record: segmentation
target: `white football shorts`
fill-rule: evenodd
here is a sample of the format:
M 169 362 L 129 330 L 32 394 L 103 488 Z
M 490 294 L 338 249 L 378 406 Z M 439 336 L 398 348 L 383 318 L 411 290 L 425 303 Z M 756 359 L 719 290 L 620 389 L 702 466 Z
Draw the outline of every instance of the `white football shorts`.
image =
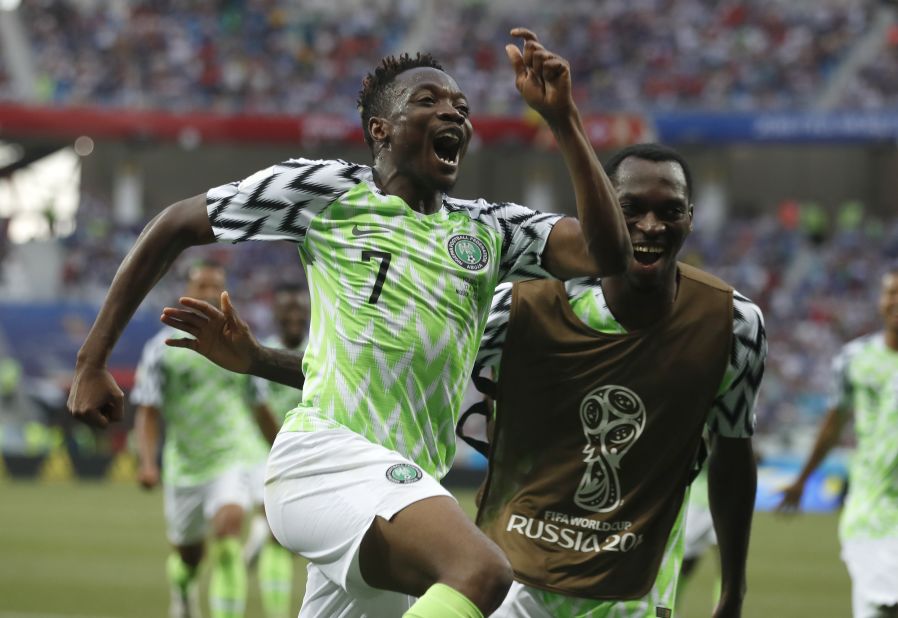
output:
M 405 507 L 426 498 L 451 495 L 438 481 L 398 453 L 376 444 L 346 429 L 330 429 L 312 432 L 282 432 L 277 437 L 269 457 L 265 489 L 265 509 L 272 532 L 281 545 L 309 560 L 307 588 L 299 617 L 372 618 L 395 618 L 405 612 L 415 600 L 407 595 L 371 588 L 363 579 L 360 572 L 358 554 L 364 536 L 377 516 L 389 520 Z
M 218 510 L 227 505 L 236 505 L 246 511 L 252 503 L 250 482 L 245 466 L 240 465 L 229 468 L 205 484 L 191 486 L 181 486 L 164 484 L 163 488 L 165 520 L 168 540 L 174 545 L 189 545 L 204 541 L 209 531 L 209 524 Z
M 848 569 L 852 584 L 852 606 L 853 618 L 880 618 L 884 615 L 881 608 L 898 604 L 898 538 L 883 538 L 881 539 L 843 539 L 842 544 L 842 558 Z

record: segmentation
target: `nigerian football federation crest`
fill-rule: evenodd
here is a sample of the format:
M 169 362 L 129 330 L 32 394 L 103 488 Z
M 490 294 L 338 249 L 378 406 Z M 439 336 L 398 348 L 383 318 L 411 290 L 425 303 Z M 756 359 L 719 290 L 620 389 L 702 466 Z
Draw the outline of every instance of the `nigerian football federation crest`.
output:
M 460 266 L 470 271 L 477 271 L 483 269 L 487 264 L 489 260 L 489 253 L 485 244 L 479 239 L 470 235 L 461 234 L 452 236 L 449 240 L 447 246 L 450 257 Z
M 410 464 L 402 463 L 393 465 L 387 470 L 386 475 L 387 479 L 395 483 L 402 484 L 406 484 L 415 482 L 421 479 L 423 475 L 422 471 L 417 467 Z

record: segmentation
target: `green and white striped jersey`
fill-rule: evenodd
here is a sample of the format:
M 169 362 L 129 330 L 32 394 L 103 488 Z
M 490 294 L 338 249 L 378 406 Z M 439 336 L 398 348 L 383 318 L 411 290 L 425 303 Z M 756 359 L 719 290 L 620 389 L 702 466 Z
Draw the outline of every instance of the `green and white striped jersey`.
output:
M 309 286 L 312 308 L 309 344 L 302 365 L 306 377 L 302 403 L 289 413 L 282 431 L 309 431 L 345 427 L 412 460 L 439 479 L 446 473 L 455 455 L 455 429 L 460 404 L 484 327 L 493 293 L 498 281 L 545 276 L 540 257 L 557 215 L 544 215 L 515 204 L 453 199 L 445 196 L 439 212 L 425 216 L 411 209 L 401 198 L 384 194 L 374 185 L 371 167 L 335 160 L 317 161 L 293 159 L 259 172 L 244 180 L 209 190 L 207 198 L 209 216 L 216 238 L 222 241 L 287 240 L 297 243 Z
M 282 425 L 288 413 L 302 401 L 302 390 L 276 382 L 254 377 L 253 379 L 260 397 L 265 399 L 275 418 Z M 283 349 L 288 350 L 302 356 L 308 344 L 308 340 L 303 340 L 301 344 L 295 348 L 287 348 L 278 336 L 271 336 L 260 342 L 266 347 Z
M 131 395 L 132 404 L 157 408 L 162 414 L 165 424 L 165 440 L 163 450 L 163 482 L 176 486 L 193 486 L 207 482 L 232 466 L 257 461 L 259 440 L 266 448 L 251 407 L 258 402 L 258 394 L 249 376 L 228 371 L 190 350 L 166 346 L 163 340 L 181 335 L 180 331 L 166 327 L 148 341 L 144 348 Z
M 880 332 L 857 339 L 846 344 L 833 362 L 834 376 L 834 391 L 831 404 L 843 414 L 853 413 L 857 445 L 851 461 L 849 476 L 849 491 L 840 523 L 840 535 L 842 539 L 863 539 L 898 538 L 898 438 L 898 352 L 886 346 L 884 334 Z

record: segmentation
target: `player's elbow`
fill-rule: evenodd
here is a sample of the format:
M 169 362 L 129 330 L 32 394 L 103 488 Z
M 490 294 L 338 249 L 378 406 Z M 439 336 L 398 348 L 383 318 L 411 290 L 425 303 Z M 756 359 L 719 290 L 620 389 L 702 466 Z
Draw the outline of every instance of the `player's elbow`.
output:
M 166 208 L 147 226 L 147 230 L 154 229 L 157 233 L 162 234 L 171 242 L 176 244 L 183 249 L 194 245 L 207 244 L 215 240 L 206 210 L 206 204 L 205 195 L 201 194 L 172 204 Z

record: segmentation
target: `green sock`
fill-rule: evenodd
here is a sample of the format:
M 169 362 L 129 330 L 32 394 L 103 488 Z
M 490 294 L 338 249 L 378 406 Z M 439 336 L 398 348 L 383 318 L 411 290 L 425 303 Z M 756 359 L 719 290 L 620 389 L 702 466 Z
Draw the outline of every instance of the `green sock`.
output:
M 459 592 L 446 585 L 437 583 L 431 586 L 403 616 L 403 618 L 484 618 L 482 613 L 469 599 Z
M 258 575 L 262 604 L 266 618 L 288 618 L 290 614 L 290 597 L 293 574 L 293 557 L 291 553 L 273 540 L 269 539 L 261 550 L 258 561 Z
M 191 567 L 184 563 L 180 556 L 177 552 L 172 552 L 168 557 L 166 565 L 166 570 L 168 579 L 171 585 L 185 590 L 195 579 L 198 569 Z
M 179 616 L 186 615 L 199 616 L 198 568 L 189 566 L 183 562 L 178 552 L 172 552 L 167 559 L 166 568 L 167 575 L 170 585 L 170 615 Z
M 215 542 L 212 547 L 212 556 L 209 589 L 211 614 L 213 618 L 242 618 L 244 614 L 247 594 L 247 575 L 240 542 L 235 538 L 224 538 Z

